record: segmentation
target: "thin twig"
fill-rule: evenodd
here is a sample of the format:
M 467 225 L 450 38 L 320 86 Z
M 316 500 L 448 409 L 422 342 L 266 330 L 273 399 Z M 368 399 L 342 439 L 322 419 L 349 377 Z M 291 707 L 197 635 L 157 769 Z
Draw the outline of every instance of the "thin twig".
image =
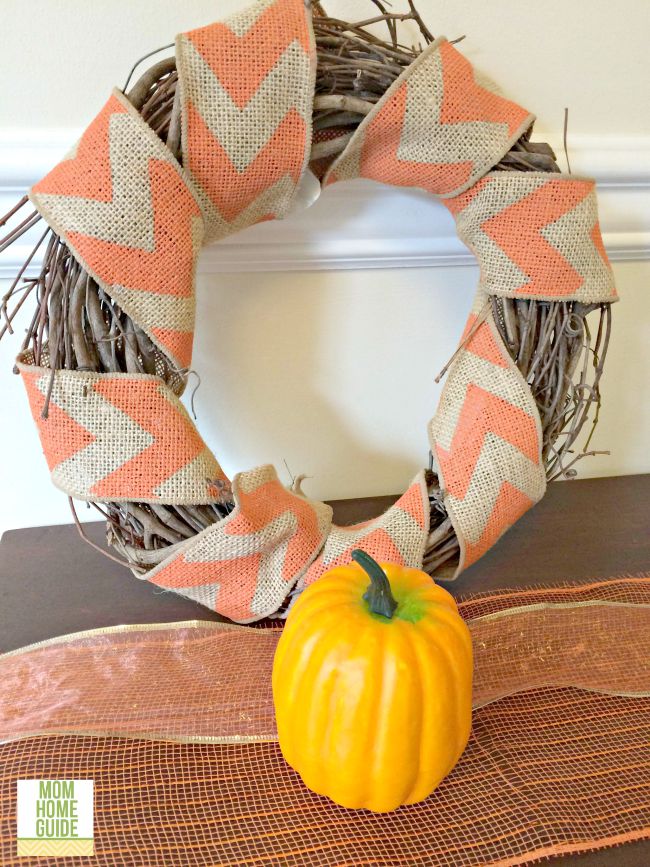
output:
M 107 558 L 117 563 L 122 566 L 131 567 L 131 564 L 127 561 L 113 555 L 105 549 L 98 545 L 87 536 L 84 532 L 76 511 L 72 497 L 68 497 L 69 504 L 73 517 L 74 523 L 82 539 L 93 548 Z

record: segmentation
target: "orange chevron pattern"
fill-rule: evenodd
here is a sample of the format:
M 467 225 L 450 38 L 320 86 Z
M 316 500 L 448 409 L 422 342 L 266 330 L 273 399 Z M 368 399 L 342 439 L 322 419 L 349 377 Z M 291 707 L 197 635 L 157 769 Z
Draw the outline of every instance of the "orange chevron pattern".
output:
M 266 191 L 284 177 L 290 176 L 296 185 L 301 175 L 307 137 L 307 124 L 295 110 L 290 110 L 275 130 L 267 144 L 263 145 L 243 173 L 237 170 L 221 143 L 213 136 L 195 107 L 190 105 L 188 109 L 188 137 L 195 149 L 196 157 L 190 164 L 193 175 L 225 220 L 231 222 Z M 295 149 L 286 147 L 287 141 L 302 142 L 297 156 Z M 260 222 L 268 218 L 268 214 L 260 213 L 254 222 Z M 237 195 L 233 197 L 233 190 L 237 190 Z
M 444 202 L 456 218 L 459 235 L 476 255 L 481 268 L 481 288 L 488 293 L 551 300 L 555 298 L 573 299 L 588 302 L 611 301 L 617 297 L 614 282 L 599 228 L 594 181 L 545 173 L 514 173 L 494 172 L 487 175 L 468 191 Z
M 466 184 L 470 178 L 474 164 L 471 159 L 453 163 L 445 162 L 421 162 L 405 161 L 399 157 L 399 149 L 408 101 L 408 85 L 406 81 L 382 111 L 375 115 L 368 126 L 361 156 L 359 176 L 397 186 L 418 187 L 437 195 L 451 192 Z
M 466 568 L 479 559 L 494 545 L 505 531 L 510 527 L 533 505 L 535 501 L 519 490 L 506 479 L 501 485 L 497 499 L 486 523 L 483 531 L 476 542 L 467 542 L 464 553 L 463 567 Z
M 32 188 L 32 192 L 92 199 L 108 203 L 112 200 L 113 190 L 110 161 L 107 157 L 110 143 L 110 121 L 115 114 L 126 113 L 126 109 L 116 97 L 112 96 L 83 135 L 74 152 L 57 165 L 39 182 Z
M 576 293 L 583 281 L 582 277 L 570 264 L 541 234 L 542 229 L 579 204 L 590 192 L 591 184 L 587 182 L 573 181 L 569 183 L 551 180 L 519 201 L 482 223 L 481 229 L 497 243 L 511 260 L 515 262 L 528 277 L 527 282 L 514 291 L 529 295 L 546 294 L 551 286 L 554 294 L 564 296 Z
M 190 364 L 194 323 L 194 272 L 199 244 L 288 212 L 306 166 L 310 143 L 315 51 L 305 0 L 262 0 L 225 21 L 177 36 L 177 62 L 182 108 L 183 169 L 119 91 L 115 91 L 71 154 L 31 190 L 35 206 L 107 292 L 180 368 Z M 367 116 L 325 178 L 324 183 L 360 176 L 400 186 L 420 187 L 443 198 L 457 221 L 459 235 L 477 255 L 481 268 L 480 293 L 604 302 L 617 297 L 598 224 L 593 183 L 578 178 L 536 173 L 489 172 L 534 117 L 477 80 L 472 65 L 443 38 L 429 46 L 401 75 Z M 387 514 L 359 526 L 330 529 L 331 509 L 285 491 L 270 466 L 237 477 L 235 489 L 236 509 L 229 517 L 195 536 L 147 576 L 159 586 L 176 590 L 232 618 L 249 622 L 275 611 L 297 580 L 309 584 L 360 546 L 379 559 L 420 566 L 427 536 L 429 515 L 428 492 L 421 476 Z M 58 371 L 53 381 L 48 420 L 40 419 L 51 374 L 25 360 L 19 365 L 55 485 L 78 498 L 176 503 L 210 502 L 219 496 L 211 481 L 226 479 L 175 395 L 157 378 Z M 509 357 L 490 315 L 479 321 L 474 310 L 429 431 L 447 508 L 461 545 L 460 570 L 474 561 L 544 492 L 539 419 L 530 391 Z
M 533 117 L 527 111 L 477 82 L 471 64 L 451 45 L 443 39 L 432 44 L 401 75 L 359 127 L 343 153 L 334 163 L 325 179 L 326 184 L 359 176 L 399 186 L 419 187 L 439 196 L 457 196 L 470 187 L 497 162 L 521 133 L 532 123 Z
M 591 231 L 590 237 L 594 246 L 604 262 L 609 266 L 609 261 L 603 241 L 599 223 L 595 223 Z
M 152 160 L 149 167 L 154 217 L 154 249 L 149 251 L 118 244 L 74 232 L 68 232 L 68 242 L 90 269 L 110 291 L 111 285 L 153 293 L 193 299 L 194 266 L 196 254 L 193 232 L 194 221 L 200 216 L 200 211 L 192 195 L 174 168 L 168 164 Z M 194 329 L 172 329 L 148 325 L 149 336 L 185 369 L 190 365 Z M 173 211 L 169 206 L 173 202 Z
M 311 51 L 311 42 L 303 4 L 294 0 L 279 0 L 262 10 L 252 25 L 240 35 L 235 32 L 224 21 L 191 31 L 187 35 L 198 51 L 205 59 L 216 79 L 220 81 L 236 105 L 241 108 L 250 101 L 281 55 L 293 40 L 298 40 L 306 54 Z
M 398 501 L 379 518 L 348 527 L 332 527 L 322 552 L 309 568 L 301 582 L 302 588 L 310 585 L 330 569 L 350 562 L 352 550 L 361 548 L 377 560 L 390 562 L 417 568 L 421 566 L 429 525 L 429 503 L 426 485 L 421 473 Z
M 228 19 L 182 35 L 177 41 L 177 55 L 183 95 L 184 163 L 207 198 L 204 208 L 209 238 L 216 238 L 286 211 L 306 165 L 311 133 L 311 91 L 308 80 L 313 73 L 312 38 L 304 3 L 300 0 L 276 0 L 251 8 Z
M 227 481 L 220 467 L 208 450 L 176 396 L 155 376 L 104 375 L 70 371 L 57 371 L 55 378 L 46 420 L 41 417 L 50 380 L 50 370 L 19 362 L 34 419 L 38 426 L 42 445 L 54 482 L 70 495 L 83 499 L 112 500 L 131 500 L 149 502 L 210 502 L 219 498 L 214 481 Z
M 149 182 L 152 198 L 154 247 L 151 251 L 119 244 L 73 231 L 68 232 L 68 240 L 105 284 L 116 284 L 131 289 L 141 289 L 158 294 L 191 297 L 193 292 L 194 245 L 192 239 L 192 220 L 200 215 L 200 210 L 186 185 L 173 167 L 167 163 L 151 159 L 149 166 Z M 169 207 L 170 201 L 174 203 L 172 212 Z
M 444 493 L 445 504 L 460 543 L 461 553 L 457 574 L 477 559 L 532 505 L 541 498 L 545 488 L 545 476 L 541 461 L 541 431 L 537 409 L 527 384 L 509 357 L 490 314 L 480 321 L 474 312 L 469 318 L 461 343 L 462 348 L 449 373 L 436 416 L 430 423 L 431 446 Z M 481 305 L 482 298 L 479 294 L 475 309 Z
M 442 203 L 449 211 L 455 217 L 465 209 L 469 204 L 490 182 L 490 176 L 485 176 L 479 180 L 467 190 L 455 196 L 444 199 Z
M 122 96 L 116 92 L 84 133 L 74 153 L 57 166 L 31 190 L 31 197 L 36 207 L 67 242 L 76 257 L 116 302 L 122 306 L 162 350 L 182 368 L 190 364 L 194 322 L 193 282 L 195 262 L 201 237 L 201 211 L 176 161 Z M 164 316 L 156 301 L 161 295 L 169 299 Z
M 228 536 L 244 536 L 262 531 L 267 525 L 280 516 L 290 507 L 298 523 L 310 538 L 318 534 L 318 522 L 316 512 L 307 500 L 296 498 L 280 484 L 277 479 L 272 479 L 251 492 L 247 492 L 240 487 L 239 494 L 240 510 L 223 530 Z M 299 569 L 303 566 L 304 540 L 296 535 L 289 539 L 286 548 L 285 559 L 282 568 L 282 576 L 286 582 L 291 580 Z
M 234 620 L 248 622 L 259 619 L 277 610 L 295 582 L 301 576 L 321 547 L 330 527 L 331 509 L 323 504 L 310 501 L 287 490 L 281 485 L 273 468 L 266 466 L 234 477 L 233 484 L 236 508 L 230 516 L 208 528 L 189 541 L 179 553 L 148 574 L 147 578 L 159 586 L 174 590 L 205 605 Z
M 457 422 L 450 450 L 438 445 L 436 449 L 439 466 L 445 481 L 446 490 L 461 500 L 465 496 L 488 435 L 496 436 L 510 443 L 534 463 L 539 463 L 539 445 L 535 419 L 503 398 L 496 396 L 472 383 L 468 383 L 460 416 Z
M 90 493 L 100 499 L 110 500 L 124 495 L 125 491 L 138 490 L 138 498 L 154 499 L 158 488 L 166 480 L 200 456 L 207 449 L 189 417 L 169 401 L 169 392 L 155 379 L 140 380 L 134 388 L 132 382 L 125 388 L 122 380 L 106 376 L 93 385 L 94 390 L 122 412 L 151 436 L 151 444 L 93 486 Z
M 442 42 L 439 48 L 442 64 L 443 89 L 440 111 L 440 124 L 490 123 L 505 124 L 509 135 L 516 135 L 521 127 L 530 117 L 526 110 L 476 82 L 474 69 L 468 60 L 448 42 Z
M 70 458 L 94 442 L 95 438 L 88 430 L 69 416 L 54 403 L 50 402 L 47 419 L 42 418 L 42 414 L 45 404 L 45 396 L 38 387 L 38 382 L 41 376 L 39 370 L 32 367 L 25 367 L 21 372 L 33 418 L 37 426 L 44 455 L 49 469 L 53 471 L 57 466 Z
M 465 350 L 493 364 L 504 368 L 508 366 L 507 361 L 503 354 L 503 346 L 499 344 L 496 337 L 489 328 L 478 322 L 478 317 L 471 312 L 460 340 L 460 345 L 464 345 Z
M 406 565 L 403 557 L 392 536 L 382 528 L 368 530 L 359 540 L 354 533 L 348 534 L 345 543 L 354 538 L 341 553 L 331 559 L 325 555 L 321 555 L 310 568 L 304 580 L 304 587 L 309 586 L 326 572 L 338 566 L 350 563 L 352 551 L 360 547 L 378 561 Z M 332 533 L 335 537 L 337 532 L 344 532 L 346 528 L 333 527 Z

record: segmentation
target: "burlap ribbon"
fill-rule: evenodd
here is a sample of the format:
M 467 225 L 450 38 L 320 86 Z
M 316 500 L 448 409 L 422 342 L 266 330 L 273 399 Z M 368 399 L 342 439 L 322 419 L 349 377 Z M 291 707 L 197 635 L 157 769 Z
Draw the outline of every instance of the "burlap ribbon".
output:
M 324 178 L 324 184 L 361 177 L 399 186 L 418 187 L 443 198 L 457 196 L 472 186 L 505 155 L 512 145 L 533 123 L 534 115 L 496 93 L 490 84 L 479 79 L 471 64 L 442 36 L 429 45 L 392 85 L 358 127 L 345 150 L 336 160 Z
M 187 504 L 218 501 L 221 497 L 221 485 L 228 480 L 216 460 L 201 438 L 180 400 L 159 377 L 140 374 L 102 374 L 77 370 L 59 370 L 51 382 L 51 369 L 34 365 L 32 355 L 26 353 L 19 358 L 18 368 L 23 378 L 33 416 L 37 423 L 44 453 L 55 485 L 69 495 L 82 500 L 135 500 L 147 503 Z M 48 394 L 49 400 L 47 420 L 42 415 Z
M 487 295 L 596 302 L 616 300 L 612 277 L 599 233 L 593 182 L 562 175 L 490 171 L 531 123 L 534 116 L 494 91 L 451 44 L 439 38 L 405 70 L 366 117 L 324 180 L 325 185 L 359 176 L 425 190 L 441 197 L 458 220 L 459 234 L 477 255 L 481 271 L 479 290 L 462 347 L 450 369 L 438 410 L 429 427 L 430 444 L 448 512 L 462 548 L 457 572 L 477 559 L 545 490 L 540 421 L 531 392 L 506 350 L 484 301 Z M 176 50 L 182 108 L 182 166 L 119 91 L 115 91 L 71 153 L 30 191 L 33 203 L 87 271 L 181 371 L 190 365 L 194 325 L 194 274 L 199 246 L 261 221 L 286 215 L 304 176 L 309 157 L 315 73 L 314 39 L 308 11 L 302 0 L 265 0 L 226 20 L 176 37 Z M 275 611 L 296 582 L 311 583 L 328 566 L 346 559 L 352 546 L 361 545 L 375 556 L 420 566 L 428 529 L 428 501 L 421 477 L 387 515 L 362 528 L 329 528 L 326 508 L 283 489 L 268 467 L 238 477 L 236 514 L 177 547 L 146 577 L 245 622 Z M 225 478 L 170 388 L 150 377 L 56 371 L 48 420 L 39 418 L 50 375 L 23 357 L 20 365 L 55 485 L 83 499 L 189 504 L 214 502 Z
M 355 527 L 342 528 L 331 524 L 332 508 L 282 487 L 273 467 L 265 466 L 235 476 L 232 488 L 236 505 L 233 512 L 176 548 L 164 562 L 143 577 L 157 585 L 193 599 L 239 622 L 250 622 L 275 613 L 298 580 L 301 587 L 312 582 L 330 567 L 349 561 L 352 548 L 361 547 L 374 557 L 416 567 L 421 564 L 429 521 L 429 504 L 423 473 L 419 474 L 405 494 L 380 518 Z

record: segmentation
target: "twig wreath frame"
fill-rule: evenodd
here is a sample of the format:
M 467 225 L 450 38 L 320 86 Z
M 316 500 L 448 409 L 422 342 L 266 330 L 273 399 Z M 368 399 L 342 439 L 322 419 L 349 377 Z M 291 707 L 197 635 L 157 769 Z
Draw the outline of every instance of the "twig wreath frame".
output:
M 293 0 L 263 0 L 227 21 L 180 35 L 174 56 L 156 62 L 127 90 L 115 92 L 72 153 L 30 192 L 35 210 L 22 218 L 27 196 L 1 220 L 19 222 L 0 243 L 2 251 L 43 219 L 48 225 L 3 300 L 1 338 L 30 295 L 37 300 L 17 364 L 25 383 L 55 485 L 73 497 L 91 502 L 107 520 L 108 540 L 134 573 L 189 596 L 243 623 L 281 611 L 294 587 L 301 588 L 360 543 L 372 554 L 422 567 L 435 577 L 452 577 L 476 559 L 544 492 L 546 481 L 575 475 L 574 464 L 588 453 L 600 405 L 600 380 L 609 341 L 614 285 L 598 227 L 593 181 L 561 173 L 550 145 L 530 141 L 534 117 L 499 94 L 448 41 L 433 38 L 411 1 L 405 14 L 390 12 L 376 0 L 377 14 L 356 24 L 329 17 L 320 4 Z M 477 300 L 458 349 L 444 371 L 448 376 L 438 412 L 430 425 L 431 463 L 387 515 L 361 528 L 332 528 L 329 508 L 281 487 L 271 467 L 240 475 L 230 484 L 177 399 L 187 385 L 193 330 L 193 270 L 199 246 L 251 224 L 286 213 L 305 175 L 327 184 L 361 176 L 437 194 L 456 217 L 459 234 L 477 256 L 482 270 Z M 398 24 L 415 20 L 425 47 L 407 47 L 398 40 Z M 43 264 L 37 277 L 23 276 L 34 257 L 44 248 Z M 574 447 L 590 418 L 592 427 L 581 450 Z M 388 28 L 388 40 L 367 28 L 382 23 Z

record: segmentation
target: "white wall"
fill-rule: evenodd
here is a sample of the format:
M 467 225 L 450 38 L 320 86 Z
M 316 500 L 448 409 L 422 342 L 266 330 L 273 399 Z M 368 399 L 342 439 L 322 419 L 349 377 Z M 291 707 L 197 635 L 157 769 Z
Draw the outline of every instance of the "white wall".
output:
M 649 65 L 647 44 L 650 27 L 650 4 L 645 0 L 620 0 L 614 5 L 603 0 L 547 0 L 541 5 L 508 0 L 468 0 L 442 3 L 437 0 L 417 0 L 417 5 L 433 33 L 451 38 L 466 35 L 462 50 L 513 97 L 538 115 L 543 130 L 556 130 L 561 124 L 564 105 L 570 106 L 572 131 L 604 134 L 615 131 L 648 133 L 647 85 Z M 203 25 L 247 5 L 246 0 L 92 0 L 2 0 L 2 54 L 3 90 L 0 105 L 0 126 L 83 126 L 102 104 L 109 86 L 122 83 L 134 61 L 149 51 L 173 41 L 174 33 Z M 377 9 L 367 0 L 322 0 L 330 13 L 347 19 L 373 17 Z M 406 42 L 417 39 L 416 28 L 408 27 Z M 393 9 L 407 9 L 406 0 L 393 0 Z
M 426 197 L 358 183 L 329 190 L 311 210 L 282 222 L 256 227 L 203 254 L 200 267 L 198 331 L 193 364 L 203 380 L 196 396 L 199 429 L 229 473 L 266 461 L 312 476 L 307 489 L 315 497 L 343 497 L 399 491 L 427 457 L 426 424 L 437 404 L 439 389 L 432 380 L 453 350 L 471 302 L 478 271 L 453 235 L 453 224 L 443 208 Z M 580 475 L 650 472 L 647 444 L 650 437 L 650 296 L 650 125 L 645 84 L 650 75 L 646 44 L 650 14 L 647 0 L 622 0 L 613 16 L 610 4 L 588 0 L 547 0 L 542 18 L 534 5 L 508 2 L 442 4 L 421 0 L 419 5 L 432 30 L 452 37 L 467 33 L 463 51 L 510 94 L 539 115 L 538 129 L 557 143 L 565 104 L 570 106 L 570 153 L 574 170 L 592 172 L 600 182 L 602 223 L 622 300 L 614 309 L 614 335 L 603 384 L 604 404 L 593 447 L 611 449 L 611 456 L 584 460 Z M 52 2 L 3 0 L 2 100 L 0 104 L 0 211 L 57 158 L 140 54 L 170 40 L 176 30 L 195 27 L 244 4 L 237 0 L 176 2 L 111 0 Z M 0 385 L 4 402 L 0 432 L 0 529 L 70 520 L 65 497 L 51 487 L 20 381 L 10 371 L 20 335 L 0 342 Z M 338 1 L 325 6 L 346 16 L 374 14 L 368 0 Z M 5 285 L 16 264 L 16 252 L 0 257 L 0 284 Z M 616 62 L 608 61 L 607 46 L 624 46 Z

